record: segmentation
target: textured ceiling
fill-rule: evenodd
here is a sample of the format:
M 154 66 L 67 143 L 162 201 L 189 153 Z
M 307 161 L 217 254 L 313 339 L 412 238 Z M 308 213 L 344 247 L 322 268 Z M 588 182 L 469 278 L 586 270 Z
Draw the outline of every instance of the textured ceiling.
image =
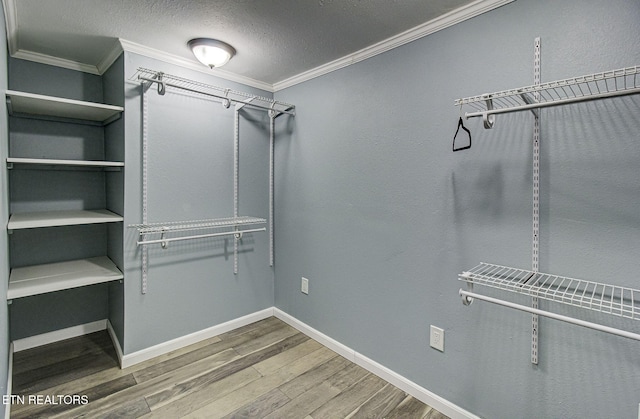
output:
M 15 33 L 9 34 L 16 50 L 60 58 L 75 62 L 97 66 L 121 39 L 196 62 L 186 44 L 188 40 L 197 37 L 211 37 L 227 42 L 236 48 L 238 54 L 223 68 L 226 72 L 263 82 L 271 85 L 355 52 L 438 17 L 473 1 L 465 0 L 182 0 L 4 0 L 6 9 L 13 10 Z

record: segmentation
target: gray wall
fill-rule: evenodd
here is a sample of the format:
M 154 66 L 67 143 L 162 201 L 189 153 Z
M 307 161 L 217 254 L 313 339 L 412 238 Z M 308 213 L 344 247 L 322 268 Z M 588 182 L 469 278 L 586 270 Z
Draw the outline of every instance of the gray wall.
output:
M 169 248 L 163 251 L 159 245 L 149 246 L 148 293 L 141 294 L 141 250 L 136 246 L 137 230 L 128 228 L 125 232 L 124 248 L 125 284 L 124 352 L 127 354 L 273 306 L 273 270 L 269 266 L 267 233 L 261 232 L 245 235 L 240 247 L 239 274 L 233 274 L 233 240 L 229 237 L 169 243 Z M 233 108 L 225 109 L 220 103 L 171 90 L 164 96 L 158 96 L 155 87 L 148 94 L 148 133 L 149 143 L 148 222 L 185 221 L 233 216 Z M 267 218 L 268 212 L 268 120 L 265 112 L 242 110 L 240 128 L 240 175 L 239 214 Z M 126 139 L 125 162 L 125 226 L 142 222 L 141 113 L 141 88 L 139 83 L 126 82 L 125 87 L 125 131 Z M 201 82 L 265 96 L 269 93 L 174 66 L 134 54 L 125 53 L 125 77 L 128 81 L 140 66 Z
M 540 322 L 540 361 L 537 367 L 530 365 L 530 315 L 480 302 L 464 308 L 458 296 L 457 274 L 483 261 L 525 268 L 531 267 L 531 143 L 533 118 L 526 113 L 498 116 L 493 130 L 484 130 L 479 119 L 466 122 L 473 134 L 473 149 L 453 154 L 451 144 L 459 115 L 453 99 L 533 84 L 533 41 L 542 37 L 542 80 L 547 81 L 634 65 L 640 63 L 640 4 L 635 0 L 595 1 L 520 0 L 450 28 L 359 63 L 276 93 L 275 98 L 296 104 L 296 119 L 278 123 L 279 136 L 276 145 L 276 307 L 477 415 L 494 418 L 589 417 L 637 418 L 640 395 L 639 343 L 543 318 Z M 640 193 L 638 131 L 639 96 L 543 110 L 542 115 L 541 271 L 639 288 L 637 260 L 640 249 Z M 639 332 L 637 323 L 546 303 L 541 308 Z M 445 353 L 429 348 L 428 332 L 430 323 L 445 329 Z M 300 294 L 300 276 L 310 278 L 310 295 Z M 528 306 L 529 299 L 490 293 Z
M 4 231 L 0 236 L 0 360 L 0 394 L 7 394 L 8 354 L 9 345 L 8 308 L 6 302 L 6 296 L 9 274 L 8 239 Z M 0 226 L 6 226 L 9 217 L 8 204 L 8 183 L 6 165 L 6 158 L 8 154 L 8 128 L 6 102 L 2 100 L 0 106 L 0 209 Z M 7 49 L 5 20 L 0 18 L 0 89 L 5 90 L 8 84 L 7 77 Z M 0 418 L 5 418 L 5 407 L 3 404 L 0 408 Z M 0 5 L 0 16 L 4 16 L 3 6 Z

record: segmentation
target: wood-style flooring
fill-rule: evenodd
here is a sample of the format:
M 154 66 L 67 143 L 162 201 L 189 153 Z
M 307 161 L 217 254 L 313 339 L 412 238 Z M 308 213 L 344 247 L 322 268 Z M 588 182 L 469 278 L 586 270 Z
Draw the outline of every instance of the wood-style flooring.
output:
M 116 354 L 108 334 L 104 331 L 16 353 L 13 362 L 13 387 L 14 403 L 11 409 L 11 418 L 270 418 L 278 419 L 361 418 L 446 418 L 446 416 L 344 358 L 276 318 L 272 317 L 124 369 L 119 368 Z

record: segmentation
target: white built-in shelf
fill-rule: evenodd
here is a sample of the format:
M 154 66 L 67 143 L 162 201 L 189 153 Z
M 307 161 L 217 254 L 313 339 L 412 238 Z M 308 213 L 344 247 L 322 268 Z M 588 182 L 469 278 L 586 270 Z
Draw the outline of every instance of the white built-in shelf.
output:
M 105 161 L 83 160 L 48 159 L 36 158 L 26 158 L 10 157 L 6 159 L 8 164 L 44 166 L 67 166 L 90 167 L 98 168 L 117 167 L 124 167 L 124 162 Z
M 93 258 L 16 268 L 11 270 L 7 295 L 8 300 L 90 285 L 123 279 L 123 274 L 107 256 Z
M 531 271 L 487 263 L 481 263 L 475 267 L 458 275 L 459 279 L 468 283 L 480 285 L 527 295 L 539 298 L 627 318 L 640 320 L 640 290 L 601 283 Z
M 118 222 L 123 221 L 123 217 L 108 210 L 71 210 L 69 211 L 51 211 L 37 212 L 19 213 L 11 214 L 7 227 L 8 230 L 12 230 L 36 228 L 62 226 L 105 223 Z
M 25 116 L 51 118 L 60 118 L 69 120 L 86 121 L 90 121 L 95 123 L 106 124 L 118 118 L 124 109 L 123 107 L 56 97 L 30 93 L 7 90 L 6 93 L 9 114 L 16 116 Z

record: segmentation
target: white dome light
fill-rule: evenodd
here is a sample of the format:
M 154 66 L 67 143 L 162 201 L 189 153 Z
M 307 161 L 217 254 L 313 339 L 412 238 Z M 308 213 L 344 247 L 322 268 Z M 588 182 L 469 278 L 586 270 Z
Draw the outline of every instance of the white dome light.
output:
M 189 41 L 188 45 L 197 59 L 202 63 L 210 67 L 211 68 L 220 67 L 227 63 L 236 53 L 235 49 L 230 45 L 218 40 L 206 38 L 197 38 Z

